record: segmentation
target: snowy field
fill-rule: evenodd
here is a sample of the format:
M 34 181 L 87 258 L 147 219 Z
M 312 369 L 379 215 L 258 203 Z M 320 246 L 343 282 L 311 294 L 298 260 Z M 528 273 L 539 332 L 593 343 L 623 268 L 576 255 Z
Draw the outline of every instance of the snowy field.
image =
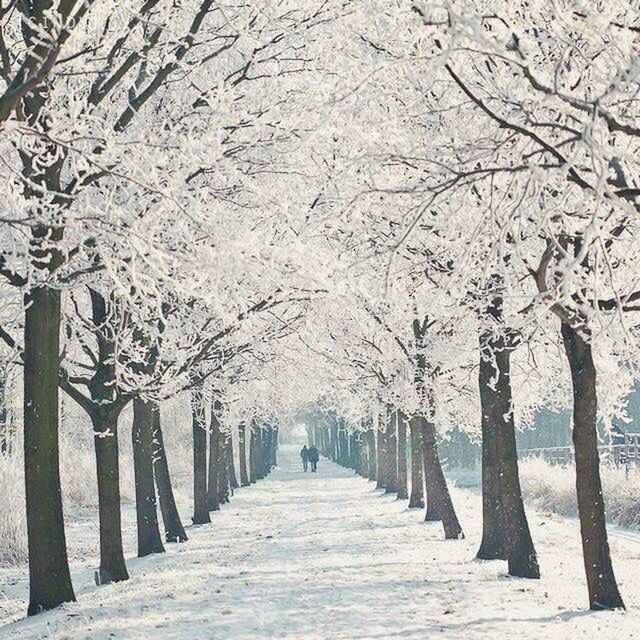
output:
M 474 560 L 480 537 L 480 497 L 469 489 L 453 489 L 453 497 L 467 536 L 466 541 L 444 542 L 440 524 L 422 522 L 422 510 L 407 511 L 406 504 L 375 490 L 372 484 L 323 459 L 318 476 L 300 472 L 296 447 L 285 447 L 279 454 L 279 466 L 264 482 L 238 491 L 231 504 L 213 515 L 213 525 L 188 528 L 189 543 L 168 546 L 168 554 L 138 560 L 133 557 L 135 534 L 131 510 L 125 513 L 125 540 L 131 573 L 130 582 L 97 588 L 93 584 L 94 558 L 73 563 L 78 602 L 25 620 L 27 597 L 26 565 L 0 571 L 2 593 L 0 639 L 163 638 L 174 640 L 205 638 L 238 640 L 276 638 L 334 639 L 429 638 L 598 638 L 615 632 L 616 640 L 640 637 L 640 536 L 624 530 L 612 532 L 612 554 L 627 612 L 589 612 L 576 521 L 529 511 L 532 532 L 538 549 L 543 576 L 540 581 L 508 578 L 504 562 Z M 98 533 L 86 524 L 70 526 L 70 540 Z M 188 504 L 182 514 L 188 522 Z

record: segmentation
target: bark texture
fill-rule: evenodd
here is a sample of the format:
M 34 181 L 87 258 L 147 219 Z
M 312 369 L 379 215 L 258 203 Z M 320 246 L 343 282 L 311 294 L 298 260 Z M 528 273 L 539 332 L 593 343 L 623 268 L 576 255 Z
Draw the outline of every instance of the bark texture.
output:
M 599 456 L 597 448 L 597 413 L 596 372 L 590 344 L 572 327 L 563 322 L 562 335 L 566 354 L 570 365 L 573 390 L 573 439 L 575 451 L 577 497 L 585 568 L 588 587 L 590 609 L 605 609 L 624 608 L 624 604 L 618 589 L 612 566 L 605 522 L 605 512 L 599 468 Z
M 136 495 L 136 507 L 138 542 L 138 557 L 143 557 L 150 554 L 164 552 L 158 524 L 153 465 L 153 440 L 154 406 L 152 402 L 147 402 L 137 397 L 133 404 L 133 422 L 132 433 Z
M 446 539 L 458 539 L 464 536 L 453 505 L 439 459 L 435 437 L 435 429 L 433 424 L 425 418 L 421 418 L 423 443 L 424 460 L 427 489 L 427 513 L 426 520 L 437 519 L 433 517 L 429 518 L 429 504 L 433 503 L 432 512 L 438 515 L 443 524 Z
M 184 542 L 188 539 L 179 515 L 174 496 L 161 426 L 161 418 L 160 407 L 156 405 L 153 412 L 153 455 L 154 473 L 158 494 L 165 533 L 165 542 Z
M 28 616 L 53 608 L 64 602 L 75 600 L 68 564 L 59 471 L 58 418 L 59 341 L 61 304 L 59 291 L 43 287 L 33 290 L 26 301 L 24 332 L 24 450 L 26 508 L 30 585 Z
M 397 416 L 397 494 L 397 499 L 404 500 L 409 498 L 408 491 L 407 449 L 407 416 L 402 412 L 398 411 Z
M 238 426 L 239 434 L 239 453 L 240 475 L 240 484 L 244 487 L 250 485 L 250 481 L 247 464 L 246 445 L 246 426 L 244 422 Z
M 422 447 L 422 439 L 421 424 L 418 418 L 412 417 L 410 421 L 411 453 L 411 492 L 409 504 L 409 508 L 425 508 L 424 495 L 423 456 Z
M 123 551 L 121 523 L 121 502 L 119 478 L 119 462 L 117 416 L 110 412 L 97 409 L 92 416 L 96 462 L 98 493 L 100 549 L 100 566 L 98 576 L 101 585 L 129 579 Z
M 192 420 L 193 452 L 194 480 L 194 514 L 192 518 L 193 524 L 206 524 L 211 522 L 209 512 L 207 498 L 207 437 L 205 412 L 201 385 L 193 389 L 191 398 Z

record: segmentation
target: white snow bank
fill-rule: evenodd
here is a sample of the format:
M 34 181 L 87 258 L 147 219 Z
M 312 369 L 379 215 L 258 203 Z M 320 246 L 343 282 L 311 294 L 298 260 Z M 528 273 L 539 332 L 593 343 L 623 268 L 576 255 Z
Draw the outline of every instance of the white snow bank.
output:
M 520 462 L 520 477 L 525 501 L 536 509 L 572 517 L 578 516 L 575 482 L 575 468 L 571 465 L 553 465 L 540 458 L 530 458 Z M 601 473 L 604 498 L 608 521 L 615 524 L 640 530 L 640 468 L 631 467 L 627 469 L 609 464 L 601 464 Z
M 68 534 L 68 552 L 71 559 L 95 555 L 99 547 L 98 530 L 98 504 L 96 470 L 91 427 L 87 424 L 84 430 L 79 429 L 77 424 L 63 426 L 60 436 L 60 470 L 65 520 L 68 525 L 79 525 L 78 530 L 83 529 L 83 533 L 78 539 L 73 528 Z M 0 562 L 1 568 L 27 561 L 27 548 L 22 445 L 18 440 L 11 455 L 0 455 Z M 164 434 L 170 471 L 177 500 L 188 500 L 191 492 L 192 476 L 192 454 L 189 437 L 184 437 L 183 428 L 164 429 Z M 120 487 L 123 506 L 135 504 L 135 488 L 129 424 L 121 425 L 119 436 L 120 458 Z

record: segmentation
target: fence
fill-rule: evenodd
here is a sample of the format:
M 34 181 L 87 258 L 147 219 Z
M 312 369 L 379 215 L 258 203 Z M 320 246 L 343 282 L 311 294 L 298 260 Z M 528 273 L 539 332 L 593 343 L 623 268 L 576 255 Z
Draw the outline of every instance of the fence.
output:
M 613 462 L 616 465 L 621 465 L 640 464 L 640 434 L 624 434 L 624 442 L 610 445 L 600 445 L 598 448 L 601 460 Z M 519 450 L 518 454 L 521 459 L 532 457 L 539 457 L 544 459 L 552 464 L 560 464 L 564 465 L 575 462 L 574 447 L 568 446 L 566 447 L 556 447 Z

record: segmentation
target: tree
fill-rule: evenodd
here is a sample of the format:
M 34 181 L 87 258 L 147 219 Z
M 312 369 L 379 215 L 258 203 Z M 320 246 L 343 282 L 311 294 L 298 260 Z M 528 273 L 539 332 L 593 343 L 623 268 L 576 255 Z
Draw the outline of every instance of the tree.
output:
M 397 416 L 397 478 L 398 490 L 397 499 L 409 499 L 407 481 L 407 452 L 406 448 L 407 440 L 407 417 L 402 411 L 398 411 Z
M 157 407 L 151 402 L 136 397 L 133 403 L 133 425 L 132 432 L 136 496 L 136 506 L 138 541 L 138 558 L 154 553 L 163 553 L 164 549 L 159 530 L 153 466 L 153 429 Z

